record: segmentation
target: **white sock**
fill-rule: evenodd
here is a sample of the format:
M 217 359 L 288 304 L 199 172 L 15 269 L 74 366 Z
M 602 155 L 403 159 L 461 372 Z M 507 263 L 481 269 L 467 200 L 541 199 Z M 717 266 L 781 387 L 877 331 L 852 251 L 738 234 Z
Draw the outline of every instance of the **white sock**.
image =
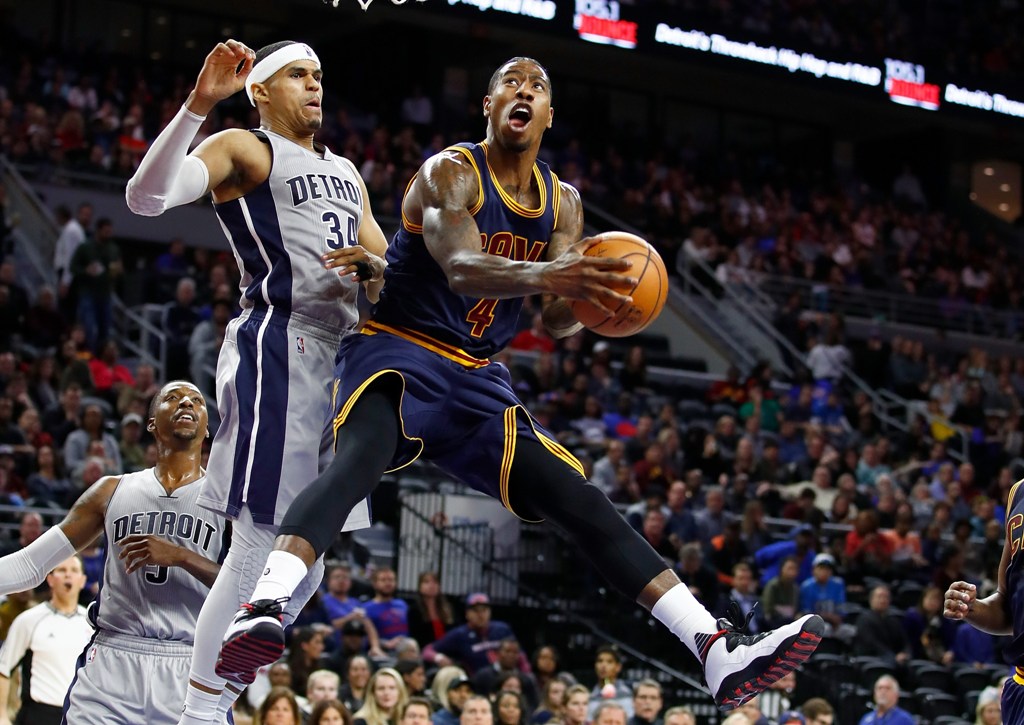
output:
M 221 694 L 214 721 L 218 725 L 227 723 L 227 713 L 231 710 L 233 705 L 240 693 L 236 693 L 229 687 L 225 687 Z
M 263 573 L 259 579 L 250 598 L 250 602 L 267 599 L 274 600 L 284 598 L 290 598 L 295 590 L 308 574 L 308 568 L 300 558 L 290 553 L 284 551 L 274 550 L 269 554 Z
M 207 725 L 218 722 L 216 718 L 218 705 L 221 699 L 221 693 L 208 693 L 194 687 L 190 684 L 187 691 L 184 708 L 177 725 Z
M 658 599 L 651 610 L 654 617 L 667 626 L 694 654 L 700 660 L 700 649 L 695 638 L 697 634 L 716 634 L 719 630 L 716 620 L 694 597 L 685 584 L 679 583 Z

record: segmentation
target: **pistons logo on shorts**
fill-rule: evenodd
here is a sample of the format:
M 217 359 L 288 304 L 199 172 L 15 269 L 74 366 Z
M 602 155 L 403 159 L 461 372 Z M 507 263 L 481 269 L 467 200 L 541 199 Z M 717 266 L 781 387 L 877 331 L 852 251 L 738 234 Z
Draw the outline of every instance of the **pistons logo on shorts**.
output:
M 296 338 L 296 349 L 299 354 L 304 354 L 305 350 L 304 343 L 304 338 L 300 336 Z
M 92 646 L 88 651 L 86 658 L 86 663 L 91 663 L 95 659 L 97 652 L 97 646 Z

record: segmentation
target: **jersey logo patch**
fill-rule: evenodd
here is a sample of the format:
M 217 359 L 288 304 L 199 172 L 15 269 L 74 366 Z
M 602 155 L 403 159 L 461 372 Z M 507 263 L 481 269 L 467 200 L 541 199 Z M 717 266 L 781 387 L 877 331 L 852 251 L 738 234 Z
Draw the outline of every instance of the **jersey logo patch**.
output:
M 305 350 L 304 343 L 304 338 L 300 336 L 296 338 L 296 349 L 299 354 L 304 354 Z
M 95 658 L 97 654 L 97 647 L 93 645 L 89 650 L 86 656 L 86 663 L 91 663 Z

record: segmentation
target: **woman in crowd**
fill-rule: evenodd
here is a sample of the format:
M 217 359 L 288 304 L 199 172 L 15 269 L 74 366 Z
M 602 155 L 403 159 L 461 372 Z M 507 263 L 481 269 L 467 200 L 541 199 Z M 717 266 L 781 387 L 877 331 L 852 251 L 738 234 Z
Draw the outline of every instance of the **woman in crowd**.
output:
M 518 692 L 511 690 L 500 690 L 495 697 L 493 703 L 494 725 L 526 725 L 527 721 L 526 707 L 522 695 Z
M 365 655 L 354 655 L 349 659 L 346 669 L 345 681 L 339 689 L 339 698 L 351 714 L 363 707 L 367 685 L 370 679 L 372 671 L 370 661 Z
M 539 689 L 544 690 L 549 682 L 557 677 L 560 666 L 560 655 L 557 649 L 551 645 L 545 645 L 538 648 L 535 652 L 533 657 L 532 666 L 533 673 Z
M 408 698 L 406 690 L 401 677 L 395 669 L 386 667 L 380 669 L 372 675 L 366 689 L 366 696 L 362 707 L 353 714 L 354 721 L 353 725 L 396 725 L 398 721 L 398 715 Z
M 409 634 L 422 646 L 426 646 L 443 636 L 454 620 L 452 606 L 448 598 L 441 593 L 440 582 L 437 573 L 432 571 L 425 571 L 418 577 L 417 594 L 408 612 Z
M 305 693 L 309 674 L 322 667 L 321 658 L 325 649 L 323 632 L 313 627 L 299 627 L 294 630 L 290 649 L 289 662 L 292 674 L 292 691 Z
M 557 677 L 548 680 L 543 690 L 542 701 L 530 720 L 533 725 L 543 725 L 553 720 L 560 721 L 565 708 L 565 698 L 567 687 L 565 682 Z
M 258 709 L 253 725 L 301 725 L 301 716 L 298 704 L 292 691 L 284 687 L 275 687 L 270 692 Z
M 308 725 L 352 725 L 352 715 L 340 700 L 331 699 L 318 702 L 313 708 L 308 721 Z
M 577 684 L 572 686 L 566 691 L 565 698 L 565 706 L 562 721 L 562 725 L 587 725 L 587 716 L 590 698 L 590 692 L 588 688 L 582 685 Z

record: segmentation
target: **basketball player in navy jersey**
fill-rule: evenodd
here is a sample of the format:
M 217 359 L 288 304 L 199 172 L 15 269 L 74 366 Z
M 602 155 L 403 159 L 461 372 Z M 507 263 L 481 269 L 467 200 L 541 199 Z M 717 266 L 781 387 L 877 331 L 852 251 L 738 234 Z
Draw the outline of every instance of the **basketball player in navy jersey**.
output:
M 79 661 L 76 676 L 65 701 L 64 722 L 85 725 L 133 725 L 137 723 L 177 723 L 184 699 L 197 615 L 220 569 L 218 563 L 225 537 L 225 520 L 197 505 L 203 471 L 200 464 L 207 423 L 206 402 L 201 392 L 189 382 L 177 381 L 166 384 L 154 398 L 147 425 L 157 444 L 157 466 L 134 473 L 102 478 L 80 497 L 63 521 L 23 549 L 0 559 L 0 593 L 5 594 L 38 586 L 49 569 L 105 535 L 108 548 L 100 597 L 89 613 L 97 633 Z
M 405 193 L 401 227 L 388 248 L 384 290 L 369 323 L 342 343 L 335 425 L 338 429 L 336 458 L 326 472 L 295 499 L 281 526 L 275 548 L 249 603 L 239 610 L 223 644 L 217 670 L 226 675 L 270 662 L 283 648 L 280 608 L 327 546 L 352 506 L 373 490 L 381 475 L 423 457 L 529 520 L 547 519 L 567 531 L 615 586 L 647 608 L 681 638 L 703 664 L 710 689 L 721 708 L 736 707 L 806 660 L 819 642 L 824 622 L 815 614 L 768 634 L 749 636 L 740 631 L 743 623 L 714 619 L 596 486 L 586 481 L 581 464 L 529 415 L 512 389 L 507 368 L 486 359 L 509 344 L 525 295 L 544 293 L 543 320 L 552 335 L 563 337 L 580 330 L 567 301 L 581 298 L 609 309 L 629 300 L 620 290 L 632 286 L 629 261 L 587 257 L 581 253 L 600 239 L 580 239 L 583 226 L 582 203 L 576 190 L 560 181 L 537 156 L 544 132 L 552 124 L 551 83 L 545 68 L 530 58 L 513 58 L 494 72 L 482 107 L 488 130 L 485 142 L 458 144 L 427 160 Z
M 216 722 L 240 689 L 254 679 L 256 670 L 234 673 L 231 684 L 214 672 L 218 645 L 236 607 L 248 599 L 287 508 L 298 492 L 324 470 L 333 454 L 331 390 L 336 356 L 342 337 L 358 325 L 357 276 L 373 301 L 383 281 L 385 237 L 371 214 L 365 186 L 353 164 L 314 140 L 322 122 L 322 70 L 315 51 L 303 42 L 281 41 L 254 52 L 242 43 L 230 39 L 212 49 L 185 104 L 151 146 L 126 191 L 128 206 L 138 214 L 153 215 L 212 193 L 215 211 L 239 264 L 242 315 L 228 325 L 217 368 L 217 401 L 222 417 L 212 448 L 199 503 L 233 520 L 231 548 L 199 618 L 190 681 L 180 725 Z M 220 131 L 188 151 L 204 119 L 217 102 L 243 90 L 260 115 L 260 129 Z M 366 502 L 359 502 L 345 523 L 346 530 L 369 525 Z M 318 560 L 303 585 L 307 598 L 322 581 L 323 564 Z M 292 620 L 305 600 L 301 593 L 283 615 Z
M 1010 490 L 1007 501 L 1006 532 L 1004 547 L 998 571 L 996 592 L 983 599 L 977 599 L 977 585 L 963 581 L 957 581 L 951 584 L 944 597 L 944 616 L 948 619 L 967 622 L 979 630 L 998 636 L 1010 636 L 1011 640 L 1004 648 L 1004 658 L 1016 667 L 1013 676 L 1007 679 L 1001 694 L 1002 723 L 1024 723 L 1024 553 L 1021 548 L 1024 537 L 1024 498 L 1020 491 L 1023 481 L 1019 481 Z

